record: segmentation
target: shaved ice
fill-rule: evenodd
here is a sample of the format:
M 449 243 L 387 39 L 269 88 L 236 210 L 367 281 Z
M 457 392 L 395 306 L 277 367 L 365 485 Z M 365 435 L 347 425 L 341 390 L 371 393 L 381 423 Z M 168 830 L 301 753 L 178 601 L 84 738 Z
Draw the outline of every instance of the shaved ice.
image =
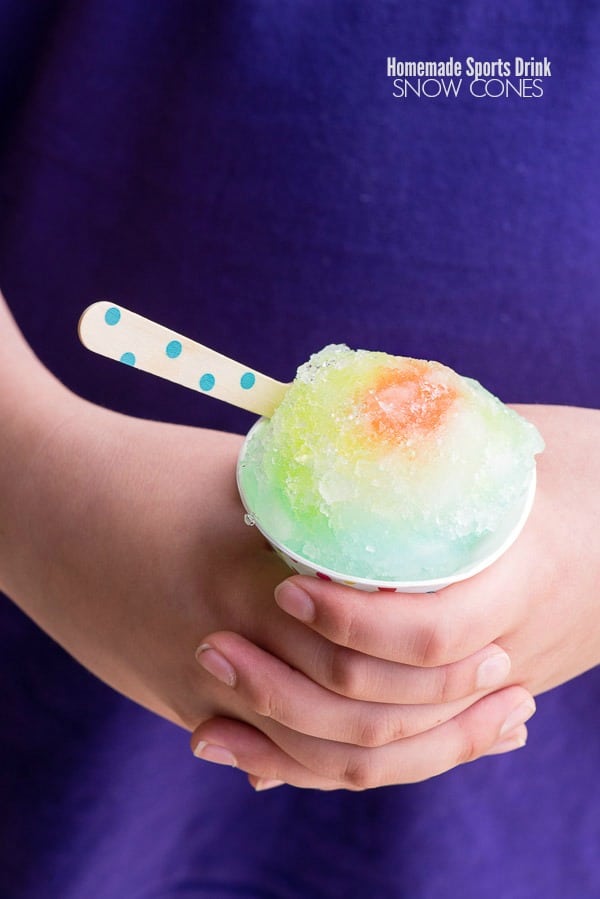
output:
M 379 580 L 402 581 L 447 577 L 468 563 L 480 541 L 501 526 L 526 494 L 535 470 L 535 457 L 545 446 L 535 427 L 476 382 L 439 363 L 330 344 L 298 369 L 297 376 L 270 420 L 263 420 L 248 438 L 238 474 L 247 505 L 261 530 L 286 548 L 315 564 L 349 576 Z

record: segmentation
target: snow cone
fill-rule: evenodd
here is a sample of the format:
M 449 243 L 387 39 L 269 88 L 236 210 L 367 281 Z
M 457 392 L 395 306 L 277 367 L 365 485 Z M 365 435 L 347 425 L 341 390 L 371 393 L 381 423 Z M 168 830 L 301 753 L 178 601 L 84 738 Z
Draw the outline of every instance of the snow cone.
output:
M 300 367 L 292 385 L 270 419 L 261 419 L 248 434 L 238 462 L 238 484 L 249 522 L 256 525 L 293 569 L 369 590 L 430 591 L 471 576 L 493 562 L 516 538 L 529 514 L 535 491 L 535 455 L 543 450 L 544 442 L 535 427 L 470 378 L 463 377 L 440 363 L 329 345 Z

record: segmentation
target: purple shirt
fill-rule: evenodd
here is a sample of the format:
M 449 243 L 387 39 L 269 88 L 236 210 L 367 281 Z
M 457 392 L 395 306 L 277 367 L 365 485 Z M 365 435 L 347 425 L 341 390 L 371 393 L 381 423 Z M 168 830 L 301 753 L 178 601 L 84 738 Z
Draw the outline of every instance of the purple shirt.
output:
M 80 311 L 94 299 L 110 298 L 285 381 L 313 351 L 329 342 L 441 360 L 508 400 L 597 406 L 600 392 L 599 250 L 600 22 L 595 4 L 506 0 L 503 4 L 356 2 L 336 0 L 213 2 L 122 0 L 26 4 L 19 0 L 0 0 L 0 283 L 26 336 L 46 365 L 73 389 L 96 402 L 139 416 L 244 432 L 254 417 L 93 356 L 78 345 L 75 328 Z M 122 698 L 89 674 L 1 597 L 0 896 L 12 899 L 102 899 L 396 897 L 411 899 L 583 899 L 600 896 L 600 813 L 598 804 L 600 675 L 597 669 L 541 697 L 526 750 L 483 760 L 423 783 L 355 793 L 307 791 L 286 787 L 255 796 L 242 773 L 193 760 L 183 732 Z M 386 60 L 513 59 L 517 55 L 551 62 L 540 96 L 474 97 L 464 81 L 457 97 L 396 97 Z

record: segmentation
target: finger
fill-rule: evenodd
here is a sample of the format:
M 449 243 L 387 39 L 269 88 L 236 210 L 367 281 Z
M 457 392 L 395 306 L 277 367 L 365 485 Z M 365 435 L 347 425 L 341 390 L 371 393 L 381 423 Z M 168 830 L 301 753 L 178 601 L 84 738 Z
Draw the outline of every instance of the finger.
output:
M 310 656 L 300 656 L 294 647 L 286 647 L 286 659 L 326 689 L 357 700 L 407 704 L 441 704 L 472 695 L 478 691 L 498 687 L 506 683 L 511 667 L 510 657 L 499 645 L 493 644 L 460 661 L 442 666 L 429 668 L 406 665 L 376 658 L 323 639 L 321 645 L 313 646 Z
M 324 688 L 303 674 L 234 632 L 218 632 L 210 635 L 197 651 L 196 658 L 205 670 L 232 688 L 247 709 L 290 730 L 318 738 L 367 747 L 380 746 L 425 731 L 455 716 L 478 698 L 473 696 L 442 704 L 412 705 L 361 701 L 345 697 Z
M 280 608 L 318 632 L 332 642 L 378 658 L 416 666 L 437 667 L 463 659 L 491 643 L 507 629 L 507 603 L 500 602 L 496 590 L 489 590 L 490 579 L 479 581 L 487 572 L 473 578 L 468 588 L 463 585 L 455 585 L 436 594 L 406 594 L 386 592 L 368 593 L 338 584 L 304 576 L 294 576 L 283 581 L 275 590 L 275 599 Z
M 231 765 L 249 773 L 248 781 L 255 790 L 262 790 L 285 784 L 303 788 L 330 790 L 343 788 L 342 784 L 322 777 L 307 769 L 288 756 L 261 732 L 247 724 L 227 718 L 213 718 L 200 725 L 191 736 L 191 743 L 194 754 L 198 758 L 220 764 Z M 485 755 L 505 753 L 525 745 L 527 737 L 527 728 L 524 724 L 489 749 Z
M 506 753 L 525 746 L 528 738 L 527 726 L 523 725 L 512 732 L 500 738 L 498 742 L 487 751 L 484 755 L 492 755 Z
M 453 718 L 428 731 L 378 747 L 366 748 L 317 739 L 285 729 L 271 721 L 264 732 L 287 754 L 312 771 L 327 779 L 339 782 L 348 789 L 364 789 L 391 784 L 417 782 L 442 773 L 456 766 L 473 760 L 490 751 L 506 734 L 510 733 L 531 717 L 535 709 L 535 703 L 530 694 L 521 687 L 513 686 L 487 695 Z
M 267 736 L 248 724 L 232 719 L 217 717 L 205 721 L 194 730 L 190 742 L 195 756 L 203 760 L 239 768 L 252 776 L 251 784 L 255 786 L 257 781 L 272 781 L 286 783 L 297 787 L 327 790 L 338 789 L 342 786 L 307 769 L 274 744 Z

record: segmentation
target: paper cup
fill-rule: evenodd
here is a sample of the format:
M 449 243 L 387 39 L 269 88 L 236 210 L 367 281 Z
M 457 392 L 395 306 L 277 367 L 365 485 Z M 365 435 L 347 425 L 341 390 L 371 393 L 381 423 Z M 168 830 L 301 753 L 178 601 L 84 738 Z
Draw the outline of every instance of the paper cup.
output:
M 487 568 L 509 549 L 522 530 L 532 509 L 536 488 L 536 470 L 534 466 L 529 484 L 523 498 L 504 519 L 496 531 L 482 538 L 473 552 L 469 563 L 448 576 L 433 579 L 408 581 L 375 580 L 351 576 L 319 565 L 287 548 L 264 529 L 254 511 L 250 508 L 241 483 L 240 472 L 248 442 L 254 431 L 262 426 L 266 419 L 261 418 L 249 431 L 239 454 L 236 472 L 238 491 L 246 512 L 245 521 L 248 525 L 256 526 L 279 556 L 294 572 L 327 580 L 369 592 L 433 593 L 454 583 L 468 579 Z

